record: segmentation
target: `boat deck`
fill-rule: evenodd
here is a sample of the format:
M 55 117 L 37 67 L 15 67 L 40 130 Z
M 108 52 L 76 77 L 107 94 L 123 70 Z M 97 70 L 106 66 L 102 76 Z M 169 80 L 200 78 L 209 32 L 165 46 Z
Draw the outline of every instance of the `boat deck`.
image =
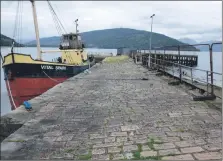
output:
M 89 159 L 104 160 L 111 159 L 115 160 L 124 159 L 146 159 L 188 160 L 221 159 L 221 131 L 222 123 L 220 110 L 210 108 L 204 102 L 194 101 L 191 96 L 178 87 L 168 85 L 168 82 L 151 71 L 135 64 L 132 59 L 128 59 L 117 62 L 105 62 L 97 64 L 91 68 L 89 72 L 82 73 L 56 86 L 40 96 L 37 97 L 30 101 L 33 108 L 33 112 L 26 112 L 22 106 L 4 117 L 12 118 L 23 126 L 4 140 L 1 144 L 1 151 L 2 159 L 77 159 L 81 159 L 85 160 Z

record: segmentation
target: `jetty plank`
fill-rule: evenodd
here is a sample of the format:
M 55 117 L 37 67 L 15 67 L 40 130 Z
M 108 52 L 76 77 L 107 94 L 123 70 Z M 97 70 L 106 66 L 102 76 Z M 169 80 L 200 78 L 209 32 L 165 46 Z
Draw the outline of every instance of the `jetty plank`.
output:
M 158 159 L 163 156 L 157 156 L 161 150 L 156 147 L 164 147 L 165 153 L 163 151 L 164 159 L 170 157 L 171 151 L 177 151 L 172 158 L 181 159 L 180 157 L 202 159 L 208 154 L 209 159 L 219 158 L 221 151 L 217 148 L 206 148 L 210 145 L 215 145 L 220 148 L 221 140 L 221 118 L 221 111 L 210 108 L 203 102 L 195 102 L 190 95 L 175 86 L 171 86 L 163 79 L 157 76 L 152 72 L 134 63 L 130 58 L 121 62 L 100 63 L 91 68 L 89 72 L 82 73 L 58 85 L 31 101 L 34 111 L 30 113 L 19 108 L 19 118 L 15 112 L 6 116 L 15 118 L 24 125 L 1 142 L 1 159 L 61 159 L 83 159 L 100 158 L 111 159 L 127 157 L 135 158 L 136 152 L 149 156 L 153 152 L 153 159 Z M 182 148 L 195 147 L 202 150 L 201 154 L 196 150 L 181 151 Z M 27 116 L 22 121 L 22 115 Z M 123 153 L 127 149 L 128 153 Z M 197 140 L 202 140 L 202 143 Z

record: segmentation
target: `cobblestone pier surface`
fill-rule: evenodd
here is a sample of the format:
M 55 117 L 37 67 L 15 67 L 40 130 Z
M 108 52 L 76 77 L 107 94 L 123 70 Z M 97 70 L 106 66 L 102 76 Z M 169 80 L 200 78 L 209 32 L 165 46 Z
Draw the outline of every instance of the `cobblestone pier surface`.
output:
M 167 82 L 141 66 L 135 64 L 129 59 L 122 62 L 116 63 L 106 63 L 98 64 L 92 68 L 90 73 L 82 73 L 55 87 L 31 101 L 34 111 L 31 116 L 27 117 L 22 127 L 5 139 L 1 144 L 1 159 L 58 159 L 85 160 L 89 159 L 98 160 L 142 159 L 165 160 L 200 160 L 221 159 L 221 112 L 216 109 L 210 108 L 203 102 L 194 102 L 190 95 L 175 86 L 169 86 Z

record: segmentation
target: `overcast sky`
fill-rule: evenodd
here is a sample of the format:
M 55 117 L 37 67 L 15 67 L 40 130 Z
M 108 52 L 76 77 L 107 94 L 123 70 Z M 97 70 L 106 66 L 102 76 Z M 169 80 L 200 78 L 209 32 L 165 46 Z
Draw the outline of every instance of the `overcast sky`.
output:
M 51 1 L 52 4 L 56 12 L 60 19 L 64 24 L 65 29 L 69 32 L 74 32 L 75 30 L 74 19 L 79 18 L 79 28 L 80 32 L 102 29 L 115 28 L 129 28 L 150 31 L 151 20 L 150 17 L 154 12 L 156 14 L 154 18 L 153 29 L 154 32 L 163 34 L 177 39 L 182 38 L 190 38 L 200 42 L 201 41 L 216 40 L 222 40 L 222 1 L 174 1 L 168 2 L 156 1 L 142 1 L 138 2 L 128 1 L 100 1 L 96 2 L 86 1 Z M 47 2 L 43 1 L 37 1 L 36 4 L 38 19 L 40 37 L 58 36 L 58 33 L 54 24 Z M 5 1 L 1 3 L 1 33 L 6 35 L 12 38 L 15 19 L 17 1 Z M 31 3 L 28 1 L 23 2 L 22 37 L 24 39 L 35 39 L 35 35 L 32 14 Z

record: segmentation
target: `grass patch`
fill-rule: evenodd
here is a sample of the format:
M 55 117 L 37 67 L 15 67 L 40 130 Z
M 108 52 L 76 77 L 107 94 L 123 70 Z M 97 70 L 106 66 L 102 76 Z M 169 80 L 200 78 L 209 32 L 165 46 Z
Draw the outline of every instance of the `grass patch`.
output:
M 87 160 L 91 159 L 91 155 L 81 155 L 80 157 L 79 155 L 79 160 Z
M 142 157 L 140 156 L 140 152 L 134 152 L 133 155 L 135 157 L 130 160 L 161 160 L 162 157 L 160 156 L 154 156 L 146 157 Z
M 142 152 L 142 145 L 140 144 L 136 145 L 138 146 L 138 151 L 141 152 Z
M 148 139 L 150 140 L 148 141 L 154 144 L 163 144 L 164 142 L 160 140 L 162 140 L 161 137 L 149 137 Z
M 75 150 L 73 149 L 65 149 L 64 152 L 69 153 L 71 153 Z
M 154 145 L 155 142 L 153 138 L 150 138 L 148 144 L 148 145 L 151 150 L 155 150 Z
M 85 155 L 81 155 L 78 157 L 80 161 L 81 160 L 87 160 L 91 159 L 92 155 L 90 152 L 89 154 Z
M 136 152 L 134 152 L 133 155 L 134 156 L 133 160 L 141 159 L 140 154 L 140 152 L 138 151 Z
M 124 55 L 123 56 L 119 56 L 107 57 L 102 61 L 108 63 L 121 62 L 125 60 L 129 59 L 129 57 Z
M 159 141 L 154 141 L 154 144 L 163 144 L 165 142 Z
M 114 157 L 114 155 L 113 154 L 109 154 L 109 158 L 111 161 Z
M 124 153 L 123 152 L 123 145 L 117 147 L 121 149 L 120 154 Z
M 176 156 L 178 154 L 172 154 L 174 153 L 166 155 L 167 156 Z
M 160 156 L 151 156 L 149 157 L 142 157 L 139 159 L 144 160 L 161 160 L 162 157 Z
M 7 142 L 25 142 L 25 140 L 19 139 L 17 140 L 7 140 Z

